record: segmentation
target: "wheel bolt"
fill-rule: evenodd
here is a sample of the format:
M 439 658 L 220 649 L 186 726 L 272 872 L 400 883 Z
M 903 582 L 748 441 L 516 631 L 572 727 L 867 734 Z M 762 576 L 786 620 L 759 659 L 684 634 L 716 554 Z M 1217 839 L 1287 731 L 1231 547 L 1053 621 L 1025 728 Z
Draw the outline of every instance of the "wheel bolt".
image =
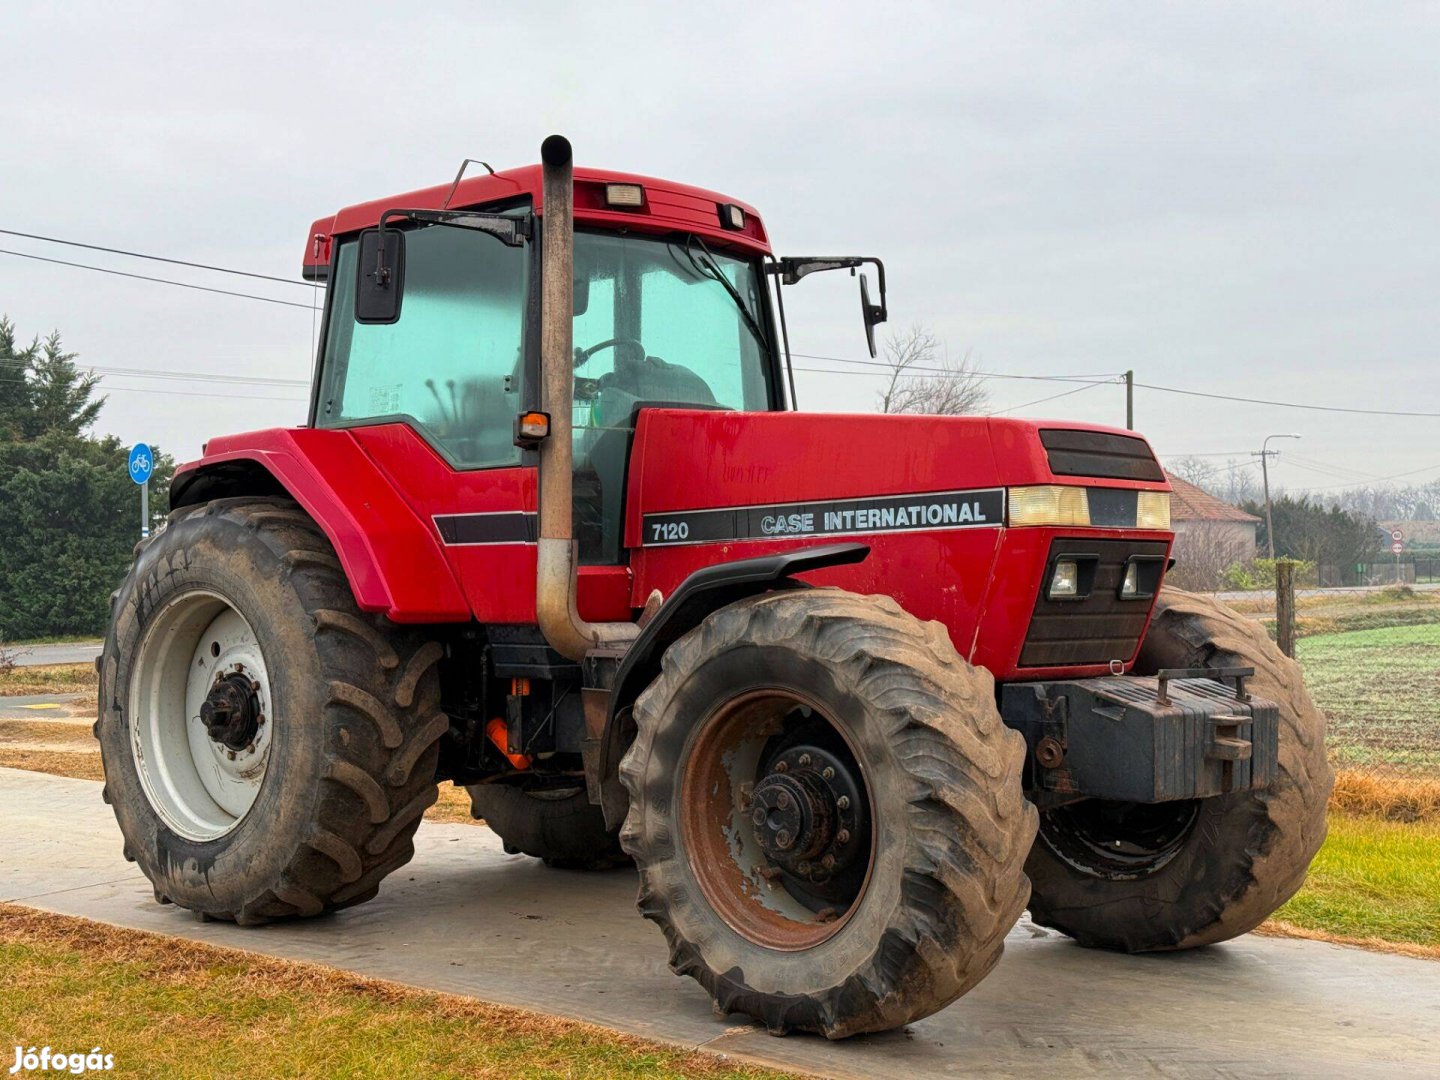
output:
M 802 861 L 797 866 L 797 872 L 803 875 L 808 875 L 812 869 L 811 864 L 807 861 Z
M 804 753 L 799 756 L 798 763 L 802 766 L 807 766 L 811 764 L 812 760 L 811 755 L 807 753 Z
M 841 795 L 837 800 L 836 804 L 838 809 L 843 811 L 849 808 L 850 804 L 849 796 Z
M 847 844 L 850 839 L 850 832 L 846 829 L 841 829 L 837 834 L 835 838 L 837 844 L 842 845 Z
M 835 859 L 833 854 L 826 854 L 821 861 L 821 865 L 825 870 L 829 870 L 833 868 L 835 864 Z
M 782 760 L 775 763 L 774 767 L 774 771 L 778 773 L 784 773 L 788 771 L 788 763 Z
M 830 780 L 834 778 L 835 772 L 833 768 L 827 766 L 821 773 L 823 779 Z
M 793 844 L 793 839 L 789 830 L 783 828 L 778 830 L 775 836 L 775 842 L 778 847 L 782 849 L 788 848 Z
M 777 794 L 776 801 L 776 807 L 778 810 L 785 811 L 789 809 L 791 805 L 791 799 L 788 792 L 782 791 Z
M 752 814 L 752 822 L 755 826 L 760 827 L 764 825 L 766 817 L 765 810 L 761 807 L 756 807 Z

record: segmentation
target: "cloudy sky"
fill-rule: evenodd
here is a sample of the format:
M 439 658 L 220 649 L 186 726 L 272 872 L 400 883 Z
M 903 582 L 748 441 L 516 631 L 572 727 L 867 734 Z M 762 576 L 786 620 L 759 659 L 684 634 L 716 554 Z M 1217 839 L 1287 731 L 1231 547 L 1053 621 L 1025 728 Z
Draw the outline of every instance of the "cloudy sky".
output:
M 1109 375 L 1133 368 L 1140 383 L 1318 405 L 1440 414 L 1440 184 L 1440 7 L 1420 4 L 723 4 L 57 4 L 8 1 L 0 15 L 7 55 L 0 72 L 0 227 L 296 278 L 309 223 L 346 204 L 448 180 L 467 155 L 505 167 L 535 161 L 544 134 L 567 133 L 581 162 L 668 177 L 726 191 L 759 207 L 781 253 L 876 253 L 889 267 L 892 327 L 920 323 L 997 375 Z M 98 366 L 276 380 L 250 383 L 107 376 L 102 429 L 191 457 L 210 434 L 302 422 L 312 352 L 310 311 L 120 278 L 1 254 L 0 305 L 26 337 L 58 328 L 84 361 Z M 1287 487 L 1327 489 L 1376 477 L 1440 478 L 1440 419 L 1305 411 L 1137 391 L 1137 424 L 1163 453 L 1243 457 L 1270 432 L 1301 432 L 1277 467 Z M 834 358 L 865 358 L 853 281 L 835 274 L 807 280 L 788 300 L 795 351 Z M 212 275 L 0 235 L 0 248 L 309 303 L 308 288 Z M 878 380 L 854 364 L 799 360 L 852 373 L 799 373 L 802 407 L 870 409 Z M 1017 412 L 1124 424 L 1122 388 L 1103 384 Z M 1003 411 L 1079 386 L 994 378 L 990 408 Z

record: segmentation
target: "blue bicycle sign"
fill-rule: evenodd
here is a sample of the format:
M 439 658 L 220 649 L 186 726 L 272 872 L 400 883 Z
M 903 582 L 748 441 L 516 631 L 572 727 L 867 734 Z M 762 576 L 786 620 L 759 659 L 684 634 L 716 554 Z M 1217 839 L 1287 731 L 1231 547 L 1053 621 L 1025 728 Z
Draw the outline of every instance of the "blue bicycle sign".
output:
M 138 485 L 145 485 L 152 475 L 154 464 L 153 454 L 150 447 L 143 443 L 139 443 L 131 448 L 128 460 L 128 469 L 131 480 Z

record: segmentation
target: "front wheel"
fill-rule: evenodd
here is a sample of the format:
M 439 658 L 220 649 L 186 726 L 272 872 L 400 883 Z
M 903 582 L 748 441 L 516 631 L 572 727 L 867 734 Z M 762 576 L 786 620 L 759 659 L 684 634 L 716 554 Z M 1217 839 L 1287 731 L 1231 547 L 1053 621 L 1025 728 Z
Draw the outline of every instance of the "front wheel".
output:
M 1305 692 L 1300 667 L 1281 653 L 1259 625 L 1211 598 L 1167 588 L 1163 591 L 1135 669 L 1149 675 L 1162 668 L 1253 667 L 1256 675 L 1247 684 L 1252 693 L 1280 705 L 1278 776 L 1267 789 L 1201 799 L 1146 805 L 1090 800 L 1046 812 L 1026 868 L 1034 887 L 1030 913 L 1036 922 L 1059 930 L 1086 945 L 1138 952 L 1183 949 L 1223 941 L 1251 931 L 1297 891 L 1326 834 L 1326 807 L 1333 780 L 1324 749 L 1324 718 Z
M 637 736 L 619 770 L 632 802 L 620 840 L 641 869 L 640 911 L 665 931 L 674 971 L 700 981 L 720 1014 L 747 1013 L 776 1033 L 802 1029 L 835 1038 L 896 1027 L 934 1012 L 970 989 L 992 969 L 1029 893 L 1022 865 L 1035 830 L 1035 809 L 1021 795 L 1022 738 L 1001 724 L 990 675 L 961 661 L 939 623 L 920 623 L 888 599 L 816 588 L 771 593 L 723 607 L 666 651 L 662 673 L 636 703 Z
M 125 854 L 147 874 L 158 898 L 211 917 L 249 924 L 347 907 L 375 896 L 382 878 L 409 860 L 421 815 L 436 798 L 437 743 L 449 723 L 439 708 L 438 643 L 359 610 L 335 554 L 316 524 L 291 502 L 273 499 L 229 499 L 182 511 L 144 548 L 116 596 L 102 657 L 97 725 L 105 776 L 104 792 L 123 832 Z

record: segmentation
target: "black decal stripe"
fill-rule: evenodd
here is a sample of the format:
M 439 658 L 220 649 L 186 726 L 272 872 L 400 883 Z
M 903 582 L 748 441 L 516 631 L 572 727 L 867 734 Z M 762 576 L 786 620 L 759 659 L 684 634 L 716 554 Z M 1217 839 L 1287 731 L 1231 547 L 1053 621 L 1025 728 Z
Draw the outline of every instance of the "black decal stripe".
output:
M 1002 526 L 1004 522 L 1005 492 L 1003 488 L 984 489 L 707 509 L 648 514 L 643 517 L 643 546 L 668 546 L 743 540 L 884 533 Z
M 443 542 L 448 546 L 491 544 L 534 544 L 538 536 L 538 516 L 533 512 L 496 512 L 465 514 L 434 515 L 432 519 Z

